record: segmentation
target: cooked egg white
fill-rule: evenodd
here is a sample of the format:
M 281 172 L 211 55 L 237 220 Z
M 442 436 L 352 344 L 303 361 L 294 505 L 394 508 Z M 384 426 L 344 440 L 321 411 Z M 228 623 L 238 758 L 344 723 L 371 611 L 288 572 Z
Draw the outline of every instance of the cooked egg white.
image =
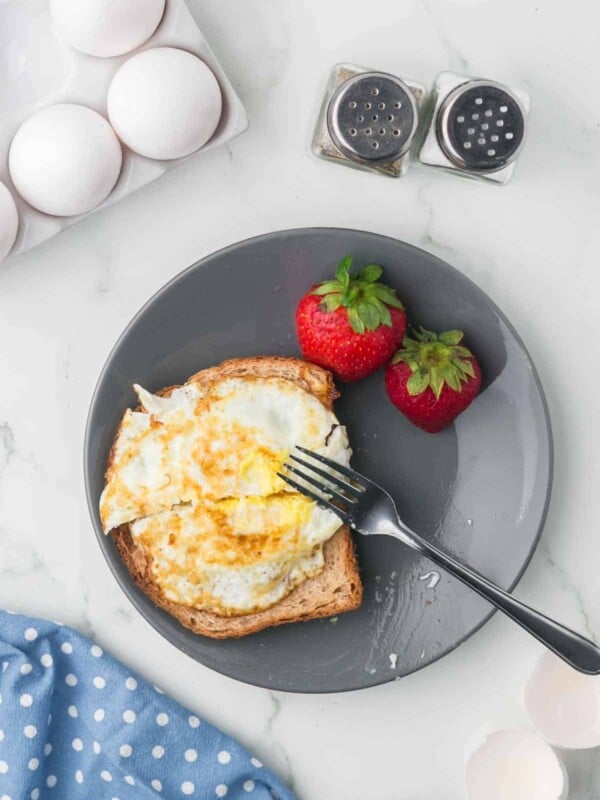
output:
M 290 489 L 276 474 L 293 447 L 298 444 L 324 454 L 341 463 L 348 463 L 349 449 L 345 429 L 338 425 L 337 418 L 312 395 L 289 381 L 279 378 L 257 379 L 228 378 L 214 383 L 206 389 L 193 382 L 177 389 L 168 397 L 161 398 L 135 386 L 144 412 L 127 411 L 120 427 L 100 504 L 101 519 L 105 533 L 124 523 L 166 510 L 180 503 L 198 503 L 202 500 L 252 496 L 263 497 Z
M 324 564 L 322 544 L 334 534 L 340 524 L 336 516 L 297 494 L 283 493 L 261 498 L 241 498 L 202 502 L 192 506 L 180 506 L 130 524 L 131 535 L 149 557 L 153 576 L 166 598 L 183 605 L 229 614 L 247 613 L 267 608 L 276 603 L 303 580 L 320 572 Z
M 307 578 L 318 574 L 324 566 L 323 545 L 340 526 L 337 516 L 294 491 L 276 475 L 297 443 L 347 465 L 350 453 L 346 432 L 333 414 L 319 400 L 290 381 L 280 378 L 225 378 L 206 387 L 192 382 L 173 391 L 169 397 L 160 397 L 135 386 L 143 411 L 126 411 L 117 436 L 99 509 L 105 532 L 128 522 L 133 539 L 146 553 L 154 580 L 166 598 L 183 605 L 227 615 L 247 613 L 271 607 Z

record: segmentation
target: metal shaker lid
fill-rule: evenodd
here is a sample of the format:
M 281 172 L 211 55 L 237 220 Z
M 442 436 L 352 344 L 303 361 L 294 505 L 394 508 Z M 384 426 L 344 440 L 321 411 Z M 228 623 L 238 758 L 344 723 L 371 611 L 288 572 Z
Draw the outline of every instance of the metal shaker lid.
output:
M 492 171 L 501 169 L 515 160 L 523 144 L 525 135 L 525 113 L 518 99 L 507 87 L 492 81 L 475 80 L 466 82 L 455 88 L 445 99 L 440 108 L 436 123 L 436 132 L 439 143 L 445 154 L 453 163 L 462 168 L 474 171 Z
M 350 159 L 361 162 L 394 161 L 403 155 L 411 146 L 418 124 L 418 108 L 413 94 L 402 80 L 386 73 L 368 72 L 357 75 L 341 84 L 331 99 L 327 111 L 327 125 L 329 133 L 337 148 Z

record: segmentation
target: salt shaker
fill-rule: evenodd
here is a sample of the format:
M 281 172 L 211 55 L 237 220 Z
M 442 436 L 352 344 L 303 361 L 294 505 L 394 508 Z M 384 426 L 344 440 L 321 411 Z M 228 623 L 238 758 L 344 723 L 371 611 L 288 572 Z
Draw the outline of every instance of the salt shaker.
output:
M 420 108 L 425 91 L 421 84 L 386 73 L 348 64 L 337 64 L 331 73 L 313 138 L 313 151 L 316 156 L 352 167 L 395 177 L 403 176 L 408 166 L 408 157 L 419 126 Z
M 419 154 L 419 160 L 424 164 L 459 172 L 465 176 L 505 184 L 510 180 L 525 141 L 527 121 L 530 107 L 530 98 L 526 93 L 491 80 L 475 79 L 449 72 L 439 74 L 434 87 L 432 100 L 433 112 Z

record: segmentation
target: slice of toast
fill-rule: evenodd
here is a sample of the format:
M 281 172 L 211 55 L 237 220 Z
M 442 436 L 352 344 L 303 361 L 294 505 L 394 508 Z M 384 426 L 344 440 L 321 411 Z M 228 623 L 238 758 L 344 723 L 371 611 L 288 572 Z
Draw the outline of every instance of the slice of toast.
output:
M 324 546 L 325 567 L 318 575 L 308 578 L 272 607 L 258 612 L 235 616 L 226 616 L 176 603 L 167 599 L 153 577 L 149 558 L 143 549 L 136 544 L 129 532 L 129 525 L 124 525 L 112 532 L 118 552 L 138 587 L 155 603 L 173 616 L 184 626 L 199 634 L 220 639 L 244 636 L 275 625 L 330 616 L 357 609 L 362 601 L 362 586 L 352 538 L 347 526 L 342 526 Z M 330 372 L 296 358 L 263 356 L 233 359 L 197 373 L 187 381 L 204 385 L 225 377 L 280 377 L 289 380 L 314 395 L 330 410 L 337 394 Z M 166 396 L 177 387 L 171 386 L 158 393 Z

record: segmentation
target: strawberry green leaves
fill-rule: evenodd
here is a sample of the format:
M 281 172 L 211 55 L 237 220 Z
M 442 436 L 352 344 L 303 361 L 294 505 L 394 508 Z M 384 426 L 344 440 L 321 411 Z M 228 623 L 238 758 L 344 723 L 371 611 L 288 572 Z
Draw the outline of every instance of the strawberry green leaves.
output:
M 456 330 L 446 331 L 438 334 L 421 328 L 413 333 L 413 337 L 405 336 L 401 347 L 392 359 L 393 365 L 402 362 L 409 364 L 412 373 L 407 382 L 408 393 L 412 396 L 420 395 L 429 387 L 438 400 L 445 385 L 457 392 L 462 392 L 463 384 L 475 376 L 471 351 L 460 344 L 463 338 L 463 332 Z
M 359 279 L 362 281 L 373 283 L 379 280 L 383 273 L 383 269 L 379 265 L 373 264 L 369 264 L 362 268 L 359 274 Z
M 337 281 L 343 286 L 344 290 L 347 290 L 350 282 L 350 272 L 349 272 L 352 262 L 351 256 L 345 256 L 339 263 L 336 269 L 335 276 Z
M 464 335 L 462 331 L 456 330 L 448 330 L 450 331 L 441 332 L 438 336 L 439 341 L 448 346 L 453 346 L 457 345 L 461 342 Z
M 423 393 L 430 385 L 430 374 L 425 370 L 419 369 L 417 368 L 410 377 L 407 382 L 407 388 L 410 395 L 415 396 Z
M 347 309 L 348 320 L 354 332 L 360 334 L 375 330 L 381 325 L 393 327 L 389 307 L 402 310 L 403 306 L 396 296 L 395 290 L 379 281 L 383 273 L 381 266 L 374 264 L 367 264 L 356 274 L 351 273 L 352 258 L 348 256 L 339 261 L 335 274 L 335 279 L 323 282 L 313 290 L 312 294 L 322 297 L 321 308 L 328 313 L 343 307 Z
M 328 312 L 332 312 L 338 309 L 342 304 L 342 299 L 340 295 L 331 293 L 327 295 L 323 300 L 321 306 Z

